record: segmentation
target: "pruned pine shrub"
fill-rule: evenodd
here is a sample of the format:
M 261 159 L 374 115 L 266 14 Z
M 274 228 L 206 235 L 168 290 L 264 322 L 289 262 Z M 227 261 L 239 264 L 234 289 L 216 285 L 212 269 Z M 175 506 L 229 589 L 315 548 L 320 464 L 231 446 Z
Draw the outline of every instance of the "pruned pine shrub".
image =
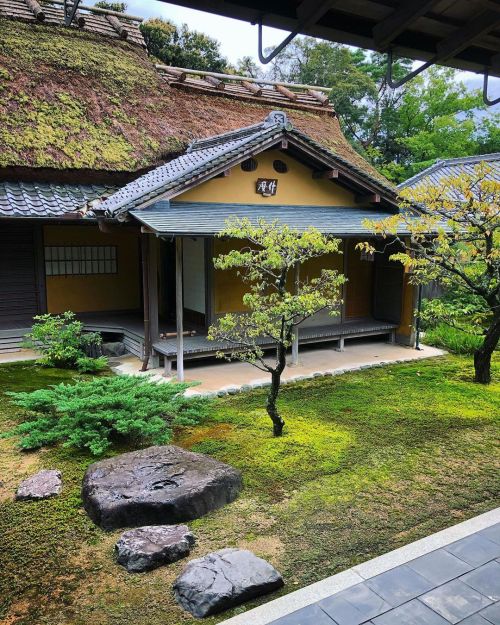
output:
M 108 376 L 67 384 L 63 383 L 31 392 L 8 393 L 14 403 L 26 411 L 27 419 L 8 434 L 20 436 L 20 448 L 27 450 L 58 443 L 79 448 L 87 448 L 95 455 L 100 455 L 114 443 L 124 439 L 136 444 L 164 444 L 170 442 L 173 425 L 194 425 L 204 416 L 207 409 L 207 399 L 200 397 L 186 397 L 182 394 L 191 385 L 184 383 L 157 383 L 143 377 L 123 376 Z

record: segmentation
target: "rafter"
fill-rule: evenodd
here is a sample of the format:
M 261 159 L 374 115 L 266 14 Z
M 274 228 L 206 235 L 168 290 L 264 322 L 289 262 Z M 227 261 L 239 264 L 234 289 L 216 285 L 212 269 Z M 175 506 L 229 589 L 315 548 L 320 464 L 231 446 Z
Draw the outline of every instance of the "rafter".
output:
M 500 10 L 488 10 L 481 13 L 474 19 L 465 25 L 451 33 L 448 37 L 443 40 L 436 45 L 436 60 L 442 61 L 456 55 L 469 46 L 478 38 L 496 28 L 500 25 Z
M 410 0 L 405 2 L 386 18 L 374 26 L 373 31 L 373 36 L 376 47 L 382 50 L 386 49 L 393 40 L 406 29 L 416 20 L 432 8 L 436 4 L 438 0 Z

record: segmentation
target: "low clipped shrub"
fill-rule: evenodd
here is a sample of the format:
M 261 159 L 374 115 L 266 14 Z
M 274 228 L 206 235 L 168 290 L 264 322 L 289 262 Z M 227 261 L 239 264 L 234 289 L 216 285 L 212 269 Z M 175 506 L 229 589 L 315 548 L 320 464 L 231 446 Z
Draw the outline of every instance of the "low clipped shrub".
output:
M 23 449 L 28 450 L 58 443 L 79 448 L 87 448 L 95 455 L 100 455 L 114 443 L 124 439 L 138 443 L 163 444 L 170 442 L 173 427 L 179 425 L 194 425 L 206 414 L 208 399 L 201 397 L 186 397 L 182 394 L 191 385 L 184 383 L 157 383 L 143 377 L 123 376 L 107 376 L 71 383 L 63 383 L 31 392 L 12 392 L 8 394 L 17 406 L 27 411 L 27 419 L 7 434 L 7 436 L 20 436 L 19 446 Z
M 58 315 L 46 314 L 35 316 L 31 332 L 26 335 L 24 345 L 42 353 L 41 364 L 52 367 L 71 369 L 77 369 L 82 372 L 94 372 L 102 370 L 107 364 L 105 357 L 100 357 L 102 338 L 98 333 L 84 332 L 83 324 L 77 320 L 73 312 L 68 311 Z M 90 360 L 98 360 L 92 364 Z
M 424 343 L 432 346 L 439 347 L 458 354 L 473 354 L 481 345 L 484 339 L 480 334 L 472 334 L 457 328 L 441 323 L 429 329 L 425 332 Z

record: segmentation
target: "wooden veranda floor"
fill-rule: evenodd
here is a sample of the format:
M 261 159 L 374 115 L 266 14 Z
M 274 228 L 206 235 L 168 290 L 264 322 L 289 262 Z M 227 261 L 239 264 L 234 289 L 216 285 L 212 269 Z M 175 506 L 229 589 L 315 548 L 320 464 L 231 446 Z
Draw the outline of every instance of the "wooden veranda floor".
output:
M 78 313 L 78 318 L 84 323 L 87 330 L 99 332 L 108 335 L 109 340 L 113 340 L 113 335 L 124 342 L 128 351 L 141 358 L 143 357 L 144 334 L 144 323 L 140 313 L 102 313 Z M 364 319 L 328 325 L 301 328 L 299 332 L 299 343 L 304 344 L 332 341 L 337 341 L 342 345 L 344 339 L 375 335 L 393 335 L 397 324 L 371 319 Z M 196 335 L 184 337 L 184 358 L 190 359 L 214 356 L 217 352 L 230 350 L 234 348 L 231 344 L 222 342 L 212 342 L 207 339 L 205 328 L 186 323 L 185 330 L 195 330 Z M 19 349 L 23 337 L 30 329 L 29 323 L 24 319 L 18 322 L 14 320 L 5 327 L 5 323 L 0 329 L 0 351 L 13 351 Z M 176 361 L 176 337 L 155 341 L 153 345 L 155 351 L 170 361 Z M 175 324 L 160 320 L 160 333 L 175 332 Z M 271 342 L 264 339 L 259 343 L 264 347 L 270 346 Z

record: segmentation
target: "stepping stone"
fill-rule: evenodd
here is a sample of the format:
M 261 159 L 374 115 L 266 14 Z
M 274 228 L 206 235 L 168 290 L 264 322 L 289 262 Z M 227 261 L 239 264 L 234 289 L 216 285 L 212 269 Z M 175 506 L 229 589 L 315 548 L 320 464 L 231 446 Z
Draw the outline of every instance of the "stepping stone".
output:
M 256 556 L 251 551 L 236 549 L 224 549 L 191 561 L 174 583 L 175 598 L 180 605 L 194 616 L 200 618 L 217 613 L 259 596 L 266 594 L 282 587 L 284 583 L 280 573 L 266 561 Z
M 57 470 L 42 470 L 28 478 L 21 483 L 18 488 L 15 497 L 16 500 L 39 500 L 59 495 L 62 488 L 62 484 L 61 473 Z
M 85 509 L 92 520 L 103 529 L 108 530 L 124 527 L 173 524 L 198 518 L 209 512 L 235 500 L 242 487 L 241 472 L 206 455 L 190 452 L 174 445 L 153 447 L 120 455 L 94 463 L 88 467 L 83 480 L 82 496 Z
M 151 570 L 160 566 L 174 562 L 188 555 L 195 542 L 195 538 L 186 525 L 162 525 L 160 526 L 146 526 L 126 531 L 121 536 L 115 546 L 117 557 L 117 562 L 122 565 L 130 572 L 139 572 Z

